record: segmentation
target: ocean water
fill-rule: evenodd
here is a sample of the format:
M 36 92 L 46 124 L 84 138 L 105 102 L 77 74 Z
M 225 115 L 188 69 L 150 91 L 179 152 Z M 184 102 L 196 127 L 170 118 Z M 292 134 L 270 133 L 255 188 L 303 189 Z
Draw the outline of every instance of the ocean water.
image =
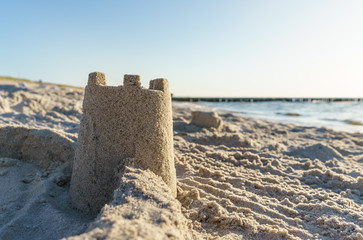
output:
M 332 128 L 339 131 L 356 132 L 363 133 L 363 102 L 356 102 L 352 101 L 346 102 L 286 102 L 273 101 L 269 102 L 197 102 L 201 105 L 216 109 L 231 111 L 236 115 L 245 116 L 286 123 L 290 123 L 307 126 L 322 127 Z

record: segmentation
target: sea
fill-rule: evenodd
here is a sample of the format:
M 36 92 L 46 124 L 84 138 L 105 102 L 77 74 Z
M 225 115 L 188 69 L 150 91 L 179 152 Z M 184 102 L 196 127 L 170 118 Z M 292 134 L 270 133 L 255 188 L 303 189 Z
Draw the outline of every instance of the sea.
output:
M 197 104 L 217 110 L 229 111 L 236 115 L 256 118 L 285 123 L 290 123 L 304 126 L 323 127 L 329 128 L 340 131 L 344 131 L 353 133 L 358 132 L 363 133 L 363 101 L 343 101 L 339 102 L 317 101 L 296 102 L 276 101 L 250 102 L 209 102 L 199 101 Z

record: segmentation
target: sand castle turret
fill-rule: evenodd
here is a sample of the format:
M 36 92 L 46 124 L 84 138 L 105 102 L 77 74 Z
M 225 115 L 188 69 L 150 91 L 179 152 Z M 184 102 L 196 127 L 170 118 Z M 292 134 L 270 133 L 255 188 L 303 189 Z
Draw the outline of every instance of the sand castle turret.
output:
M 106 79 L 103 73 L 96 72 L 90 74 L 85 91 L 83 106 L 83 117 L 81 121 L 78 141 L 73 168 L 70 190 L 70 196 L 73 203 L 79 209 L 90 212 L 97 212 L 111 199 L 113 192 L 119 184 L 118 174 L 126 165 L 149 169 L 162 178 L 171 189 L 172 193 L 176 197 L 176 176 L 174 162 L 171 99 L 168 81 L 164 79 L 151 80 L 149 89 L 142 88 L 139 75 L 124 75 L 124 85 L 116 87 L 106 85 Z

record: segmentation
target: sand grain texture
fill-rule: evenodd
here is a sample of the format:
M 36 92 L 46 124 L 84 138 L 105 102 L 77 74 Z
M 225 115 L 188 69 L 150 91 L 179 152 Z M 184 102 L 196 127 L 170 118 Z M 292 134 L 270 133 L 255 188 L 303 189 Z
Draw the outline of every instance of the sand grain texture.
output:
M 218 130 L 222 128 L 223 124 L 223 122 L 216 112 L 195 111 L 194 111 L 192 111 L 192 118 L 191 123 L 192 123 L 198 126 L 210 128 L 214 128 Z
M 188 220 L 182 215 L 180 203 L 174 198 L 170 189 L 161 178 L 149 170 L 143 170 L 128 167 L 120 174 L 121 184 L 114 192 L 112 201 L 104 207 L 95 222 L 91 224 L 86 233 L 76 237 L 68 238 L 69 240 L 90 239 L 156 239 L 190 239 L 194 237 L 192 232 L 188 227 Z
M 105 75 L 101 73 L 91 73 L 85 91 L 85 96 L 83 104 L 83 117 L 81 122 L 72 176 L 70 194 L 73 204 L 82 210 L 96 213 L 108 202 L 112 199 L 112 194 L 119 184 L 119 179 L 116 171 L 123 171 L 124 166 L 132 166 L 140 168 L 149 169 L 162 178 L 170 188 L 174 198 L 176 194 L 176 186 L 173 145 L 171 97 L 167 79 L 161 79 L 151 80 L 149 89 L 142 88 L 140 84 L 140 77 L 136 75 L 125 75 L 123 86 L 114 87 L 106 85 Z
M 194 104 L 173 104 L 175 162 L 177 181 L 177 198 L 172 198 L 168 186 L 151 171 L 130 167 L 119 173 L 120 180 L 110 202 L 105 205 L 96 219 L 81 213 L 72 208 L 69 198 L 69 184 L 72 167 L 70 160 L 75 145 L 81 117 L 82 91 L 41 85 L 15 85 L 1 85 L 0 90 L 0 109 L 0 197 L 0 239 L 164 239 L 351 239 L 363 240 L 363 134 L 354 134 L 327 129 L 283 124 L 237 116 L 224 112 L 218 113 L 224 123 L 219 132 L 212 128 L 203 128 L 191 123 L 192 118 L 191 111 L 213 111 Z M 36 139 L 30 144 L 25 144 L 26 139 Z M 61 146 L 66 147 L 64 153 Z

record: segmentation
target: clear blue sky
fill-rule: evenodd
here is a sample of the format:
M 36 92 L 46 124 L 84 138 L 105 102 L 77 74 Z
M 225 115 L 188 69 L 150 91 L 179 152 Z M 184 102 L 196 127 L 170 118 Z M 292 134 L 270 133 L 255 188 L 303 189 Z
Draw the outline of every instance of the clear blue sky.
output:
M 0 75 L 20 77 L 51 82 L 83 86 L 87 83 L 88 72 L 99 71 L 106 73 L 109 85 L 118 85 L 122 83 L 123 74 L 137 74 L 141 75 L 143 85 L 148 87 L 148 80 L 160 77 L 169 79 L 172 92 L 177 96 L 238 96 L 273 97 L 277 96 L 290 97 L 363 97 L 363 1 L 359 0 L 340 1 L 328 0 L 281 1 L 206 0 L 172 1 L 131 0 L 127 1 L 57 0 L 8 0 L 0 0 Z

